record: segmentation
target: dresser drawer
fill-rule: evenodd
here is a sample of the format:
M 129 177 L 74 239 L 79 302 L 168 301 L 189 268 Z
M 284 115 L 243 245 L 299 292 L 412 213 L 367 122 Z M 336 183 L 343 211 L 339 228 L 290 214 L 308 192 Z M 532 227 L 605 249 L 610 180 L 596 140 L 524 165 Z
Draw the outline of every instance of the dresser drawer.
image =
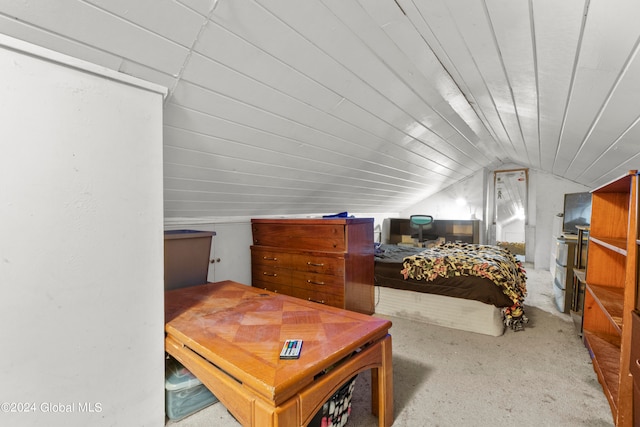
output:
M 279 293 L 287 295 L 291 295 L 291 285 L 267 281 L 255 280 L 255 278 L 252 282 L 252 286 L 258 288 L 267 290 L 272 292 Z
M 335 252 L 344 252 L 346 249 L 345 234 L 345 228 L 343 224 L 314 224 L 306 226 L 302 226 L 298 224 L 266 224 L 254 223 L 252 227 L 253 241 L 254 245 L 279 247 L 286 248 L 294 248 L 300 250 L 311 250 Z
M 307 272 L 297 271 L 293 270 L 292 273 L 291 284 L 293 287 L 329 293 L 336 294 L 344 294 L 344 282 L 342 277 Z
M 252 266 L 270 266 L 276 268 L 290 268 L 292 256 L 290 253 L 266 249 L 255 247 L 251 247 L 251 254 Z
M 337 307 L 344 307 L 344 299 L 343 295 L 334 295 L 330 293 L 315 291 L 314 290 L 292 287 L 289 295 L 299 298 L 315 302 Z
M 252 283 L 266 283 L 288 285 L 291 283 L 291 271 L 286 269 L 259 268 L 263 266 L 259 266 L 252 268 Z
M 331 257 L 315 256 L 311 254 L 299 253 L 301 254 L 293 254 L 291 258 L 291 264 L 292 268 L 301 271 L 314 273 L 334 275 L 339 276 L 343 276 L 345 271 L 345 262 L 344 258 L 338 257 Z

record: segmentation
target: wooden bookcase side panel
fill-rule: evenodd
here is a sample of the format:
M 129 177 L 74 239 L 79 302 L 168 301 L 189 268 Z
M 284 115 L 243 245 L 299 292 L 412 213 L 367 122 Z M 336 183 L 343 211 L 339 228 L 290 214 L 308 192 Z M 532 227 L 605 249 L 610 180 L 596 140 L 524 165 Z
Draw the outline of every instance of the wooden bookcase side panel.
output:
M 636 280 L 639 282 L 636 287 L 636 291 L 635 308 L 636 310 L 640 311 L 640 240 L 639 240 L 637 241 L 636 242 L 636 270 L 635 272 L 636 276 Z
M 626 267 L 627 256 L 611 250 L 600 245 L 595 241 L 591 241 L 589 248 L 589 257 L 588 261 L 589 265 L 586 275 L 586 280 L 588 284 L 599 285 L 605 285 L 611 287 L 617 287 L 621 288 L 625 287 Z
M 618 425 L 633 425 L 634 410 L 638 411 L 640 408 L 633 408 L 634 397 L 633 396 L 633 379 L 630 369 L 630 356 L 633 352 L 632 347 L 632 329 L 633 319 L 632 312 L 637 296 L 638 277 L 637 272 L 637 245 L 634 244 L 633 236 L 637 234 L 638 225 L 637 174 L 631 181 L 629 219 L 628 229 L 630 234 L 628 239 L 627 254 L 626 284 L 624 292 L 623 331 L 621 339 L 621 347 L 619 395 L 620 402 L 625 402 L 618 405 Z
M 592 218 L 606 218 L 606 220 L 595 221 L 591 224 L 591 228 L 590 232 L 591 236 L 599 238 L 608 238 L 627 239 L 628 234 L 629 212 L 629 192 L 621 193 L 592 193 Z

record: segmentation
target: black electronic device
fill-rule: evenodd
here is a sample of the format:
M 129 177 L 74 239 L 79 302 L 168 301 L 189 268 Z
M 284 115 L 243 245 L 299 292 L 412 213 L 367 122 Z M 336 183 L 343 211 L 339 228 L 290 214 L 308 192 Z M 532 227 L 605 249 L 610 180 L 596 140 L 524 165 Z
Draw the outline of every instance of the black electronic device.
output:
M 295 359 L 299 358 L 303 341 L 300 339 L 287 339 L 285 342 L 280 354 L 280 359 Z
M 564 195 L 563 232 L 565 234 L 577 235 L 578 231 L 577 226 L 585 226 L 590 225 L 591 215 L 591 193 L 587 192 L 582 192 L 580 193 L 568 193 Z

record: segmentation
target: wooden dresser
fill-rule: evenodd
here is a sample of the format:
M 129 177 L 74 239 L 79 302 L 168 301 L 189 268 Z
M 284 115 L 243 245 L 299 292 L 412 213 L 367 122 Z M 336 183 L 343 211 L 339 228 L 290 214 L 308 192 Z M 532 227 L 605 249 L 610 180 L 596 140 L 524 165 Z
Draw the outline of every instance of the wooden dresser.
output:
M 373 285 L 374 265 L 373 218 L 337 218 L 335 219 L 252 219 L 253 246 L 251 247 L 252 267 L 252 285 L 267 290 L 358 312 L 369 314 L 374 313 L 374 289 Z

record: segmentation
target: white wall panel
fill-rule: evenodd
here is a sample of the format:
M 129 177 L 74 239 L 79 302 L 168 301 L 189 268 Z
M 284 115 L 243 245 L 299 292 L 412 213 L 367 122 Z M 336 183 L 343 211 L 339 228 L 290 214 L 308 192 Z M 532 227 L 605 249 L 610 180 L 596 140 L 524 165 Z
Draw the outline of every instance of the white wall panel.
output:
M 4 326 L 3 338 L 7 343 L 0 354 L 1 402 L 29 403 L 30 412 L 2 413 L 2 425 L 93 426 L 156 426 L 164 423 L 164 405 L 162 151 L 161 125 L 163 89 L 124 75 L 0 36 L 0 114 L 4 120 L 0 132 L 0 219 L 0 273 L 3 296 L 0 300 L 0 321 Z

